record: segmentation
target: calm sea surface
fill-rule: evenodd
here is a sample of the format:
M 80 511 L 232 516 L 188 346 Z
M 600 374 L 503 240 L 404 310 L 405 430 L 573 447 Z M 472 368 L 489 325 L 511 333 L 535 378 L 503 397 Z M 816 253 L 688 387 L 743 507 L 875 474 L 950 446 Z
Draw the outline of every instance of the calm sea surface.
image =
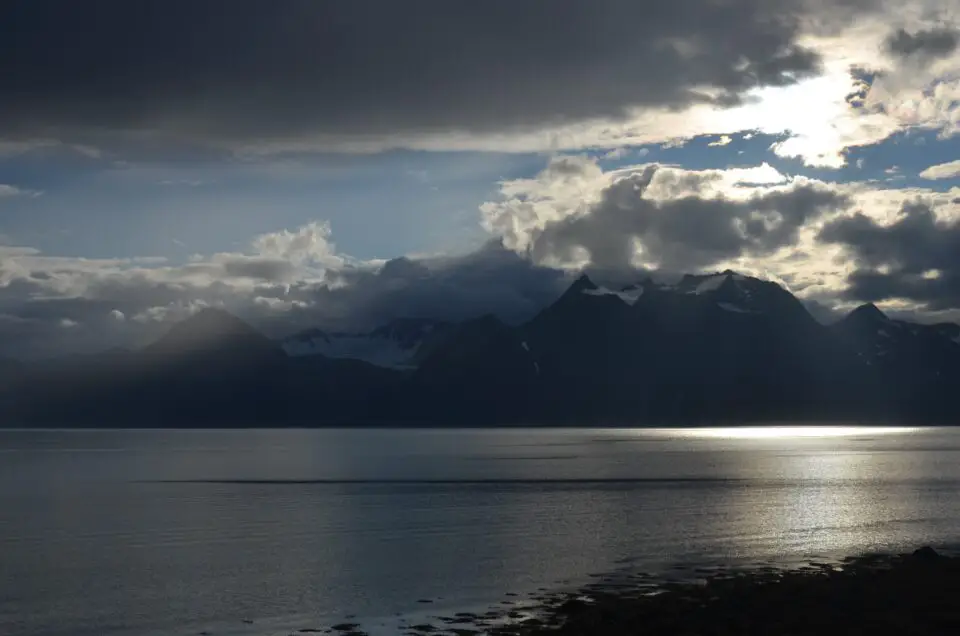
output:
M 731 563 L 960 543 L 960 429 L 881 430 L 833 429 L 533 430 L 0 431 L 0 635 L 159 634 L 277 634 L 334 623 L 354 614 L 371 627 L 389 625 L 396 613 L 442 613 L 495 604 L 507 594 L 585 583 L 588 574 L 626 567 L 656 570 L 678 562 Z

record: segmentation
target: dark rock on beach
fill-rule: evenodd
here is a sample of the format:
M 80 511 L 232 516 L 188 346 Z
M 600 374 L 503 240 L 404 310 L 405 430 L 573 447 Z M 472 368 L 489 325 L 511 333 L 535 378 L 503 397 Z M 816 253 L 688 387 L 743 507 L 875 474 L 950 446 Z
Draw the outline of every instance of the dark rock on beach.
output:
M 558 608 L 558 612 L 565 615 L 576 615 L 581 614 L 591 607 L 582 600 L 575 599 L 571 599 L 566 601 Z

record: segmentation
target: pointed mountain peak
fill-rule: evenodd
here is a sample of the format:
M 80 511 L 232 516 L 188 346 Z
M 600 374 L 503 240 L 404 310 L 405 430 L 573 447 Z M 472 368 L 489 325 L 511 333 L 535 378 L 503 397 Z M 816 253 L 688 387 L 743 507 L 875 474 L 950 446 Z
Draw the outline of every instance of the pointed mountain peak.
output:
M 848 315 L 848 319 L 866 320 L 873 321 L 886 321 L 890 319 L 873 303 L 866 303 L 856 308 Z
M 238 318 L 226 310 L 218 307 L 204 307 L 183 321 L 184 322 L 203 320 L 228 320 L 239 321 L 239 318 Z
M 569 289 L 572 292 L 581 292 L 587 290 L 599 289 L 598 287 L 585 272 L 576 279 Z
M 231 347 L 250 349 L 257 348 L 265 351 L 274 349 L 275 345 L 265 336 L 242 320 L 227 311 L 217 308 L 204 308 L 188 318 L 176 324 L 162 337 L 147 347 L 148 351 L 163 353 L 177 354 Z
M 211 307 L 202 309 L 193 315 L 180 322 L 174 329 L 187 330 L 185 329 L 227 333 L 259 333 L 239 318 L 224 309 Z

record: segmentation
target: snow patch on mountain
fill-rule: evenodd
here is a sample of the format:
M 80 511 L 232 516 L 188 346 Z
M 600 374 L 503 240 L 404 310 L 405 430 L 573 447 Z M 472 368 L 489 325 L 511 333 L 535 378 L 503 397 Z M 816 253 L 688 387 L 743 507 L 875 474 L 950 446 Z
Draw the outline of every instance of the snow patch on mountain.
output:
M 540 375 L 540 367 L 538 362 L 533 358 L 532 354 L 531 349 L 528 342 L 525 340 L 521 342 L 522 348 L 529 354 L 531 354 L 531 359 L 535 373 L 536 375 Z
M 692 293 L 697 294 L 701 294 L 716 290 L 729 278 L 729 274 L 719 274 L 717 275 L 709 276 L 697 285 Z
M 594 289 L 584 289 L 582 293 L 593 296 L 604 296 L 611 295 L 619 298 L 628 305 L 634 305 L 644 293 L 644 287 L 637 286 L 618 291 L 603 287 L 598 287 Z

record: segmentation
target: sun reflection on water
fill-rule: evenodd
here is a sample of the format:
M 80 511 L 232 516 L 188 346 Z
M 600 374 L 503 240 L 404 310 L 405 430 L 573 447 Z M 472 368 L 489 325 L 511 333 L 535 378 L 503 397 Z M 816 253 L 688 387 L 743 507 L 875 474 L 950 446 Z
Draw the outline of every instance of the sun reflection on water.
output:
M 692 428 L 686 429 L 669 429 L 669 433 L 686 438 L 731 439 L 769 439 L 792 438 L 816 438 L 870 436 L 914 433 L 920 429 L 912 427 L 878 427 L 856 426 L 755 426 L 751 427 Z
M 722 493 L 721 513 L 739 529 L 738 540 L 755 540 L 773 550 L 771 556 L 806 554 L 842 556 L 849 552 L 885 548 L 897 531 L 891 529 L 919 518 L 916 500 L 921 492 L 915 483 L 917 474 L 905 463 L 907 455 L 889 452 L 904 446 L 907 436 L 919 436 L 929 429 L 906 427 L 823 425 L 772 425 L 761 426 L 671 429 L 669 434 L 697 447 L 721 467 L 724 473 L 746 480 L 748 485 Z

